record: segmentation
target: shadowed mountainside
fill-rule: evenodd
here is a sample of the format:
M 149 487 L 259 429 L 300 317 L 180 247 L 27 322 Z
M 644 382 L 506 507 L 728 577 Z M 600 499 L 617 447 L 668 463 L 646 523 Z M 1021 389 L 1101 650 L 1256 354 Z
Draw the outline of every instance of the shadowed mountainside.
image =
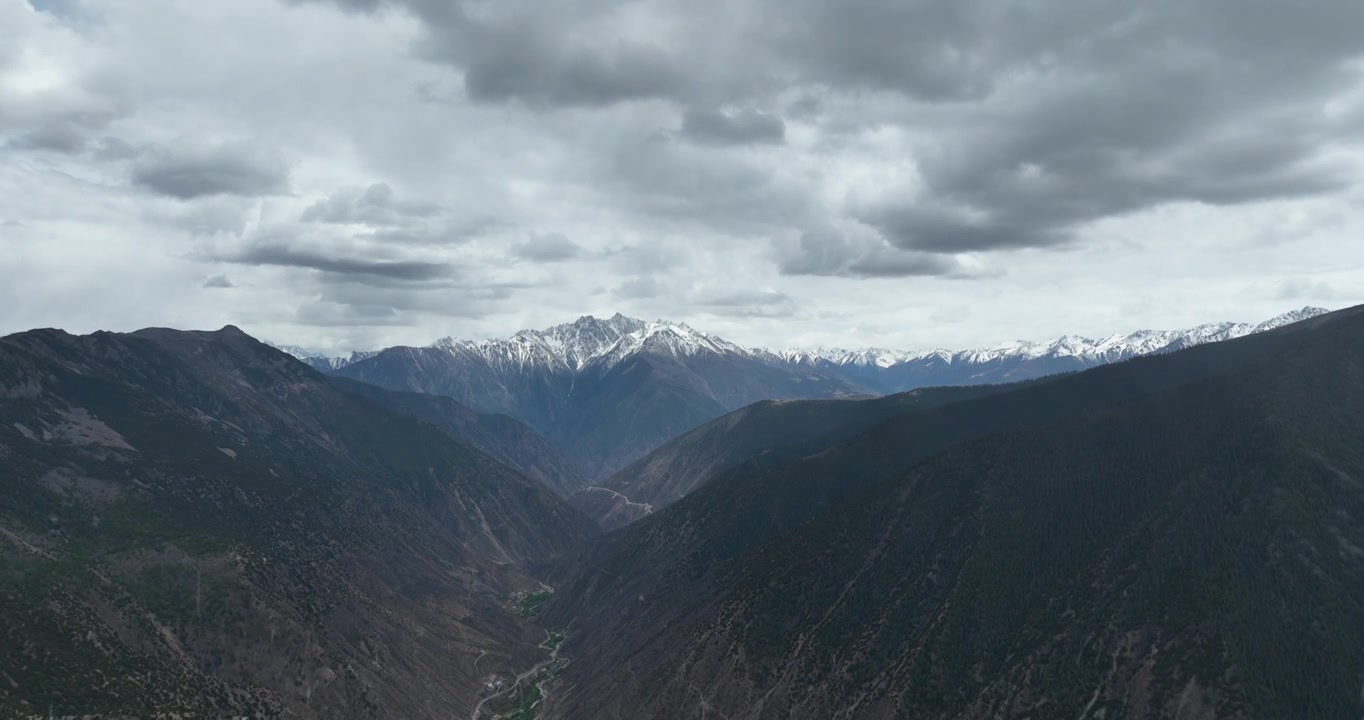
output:
M 572 461 L 554 446 L 523 423 L 506 415 L 476 412 L 447 397 L 427 394 L 386 390 L 370 384 L 333 376 L 330 380 L 342 391 L 360 396 L 391 411 L 425 420 L 525 475 L 544 483 L 560 495 L 566 497 L 585 486 L 586 482 Z
M 542 621 L 571 631 L 566 653 L 577 658 L 556 688 L 551 718 L 600 718 L 603 706 L 659 718 L 1010 717 L 1348 717 L 1360 714 L 1364 662 L 1364 462 L 1364 312 L 1357 307 L 1260 335 L 1027 384 L 991 395 L 907 412 L 851 438 L 833 438 L 789 462 L 735 466 L 668 508 L 604 539 L 563 579 Z
M 50 329 L 0 338 L 0 639 L 0 715 L 58 713 L 141 716 L 160 711 L 202 715 L 448 717 L 470 713 L 489 672 L 516 672 L 541 658 L 543 634 L 505 607 L 513 593 L 537 590 L 542 567 L 595 532 L 588 521 L 544 487 L 428 423 L 393 412 L 337 387 L 319 373 L 231 328 L 209 333 L 159 330 L 74 336 Z
M 977 386 L 958 388 L 928 388 L 875 399 L 857 400 L 763 401 L 711 421 L 659 447 L 596 486 L 584 488 L 572 497 L 572 502 L 606 529 L 616 529 L 665 507 L 741 464 L 753 469 L 795 459 L 813 447 L 824 447 L 843 439 L 849 439 L 878 424 L 913 409 L 924 409 L 960 400 L 988 395 L 1000 391 L 1000 386 Z

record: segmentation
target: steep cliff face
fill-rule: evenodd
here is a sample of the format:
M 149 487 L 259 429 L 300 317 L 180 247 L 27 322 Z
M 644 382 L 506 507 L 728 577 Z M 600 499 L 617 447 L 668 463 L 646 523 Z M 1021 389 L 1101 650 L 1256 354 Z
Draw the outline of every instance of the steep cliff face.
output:
M 470 712 L 489 673 L 517 671 L 539 658 L 542 634 L 507 608 L 513 594 L 538 589 L 541 568 L 594 531 L 589 522 L 546 488 L 432 425 L 339 389 L 317 372 L 229 327 L 209 334 L 160 330 L 76 337 L 57 331 L 37 331 L 0 338 L 0 630 L 6 651 L 0 659 L 0 714 L 98 714 L 137 716 L 155 711 L 211 715 L 447 717 Z

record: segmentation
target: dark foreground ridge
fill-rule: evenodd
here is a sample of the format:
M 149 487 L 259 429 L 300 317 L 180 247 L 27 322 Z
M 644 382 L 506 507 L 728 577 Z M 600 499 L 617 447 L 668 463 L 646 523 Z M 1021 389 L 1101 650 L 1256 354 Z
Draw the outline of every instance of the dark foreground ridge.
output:
M 467 717 L 488 675 L 519 671 L 541 661 L 543 633 L 507 606 L 511 595 L 539 587 L 540 567 L 595 532 L 589 522 L 547 489 L 434 425 L 384 409 L 388 405 L 339 388 L 325 376 L 231 328 L 209 334 L 160 330 L 76 337 L 57 331 L 36 331 L 0 339 L 0 646 L 0 717 L 63 715 L 146 717 L 158 712 L 203 717 Z
M 544 623 L 575 628 L 564 651 L 579 659 L 566 670 L 547 717 L 770 718 L 989 717 L 1358 718 L 1364 707 L 1364 444 L 1364 312 L 1358 307 L 1254 337 L 1129 362 L 906 412 L 853 437 L 830 435 L 738 463 L 670 507 L 607 537 L 564 579 L 542 613 Z

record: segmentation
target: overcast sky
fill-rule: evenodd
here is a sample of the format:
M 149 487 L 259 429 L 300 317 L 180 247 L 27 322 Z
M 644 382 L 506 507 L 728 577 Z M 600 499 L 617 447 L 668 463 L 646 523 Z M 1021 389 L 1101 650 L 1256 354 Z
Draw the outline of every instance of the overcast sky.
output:
M 601 313 L 681 320 L 744 344 L 970 348 L 1015 339 L 1181 327 L 1214 320 L 1256 321 L 1307 304 L 1338 308 L 1364 300 L 1364 3 L 1343 1 L 843 0 L 486 0 L 0 0 L 0 334 L 48 325 L 73 330 L 239 326 L 259 337 L 332 351 L 499 335 Z

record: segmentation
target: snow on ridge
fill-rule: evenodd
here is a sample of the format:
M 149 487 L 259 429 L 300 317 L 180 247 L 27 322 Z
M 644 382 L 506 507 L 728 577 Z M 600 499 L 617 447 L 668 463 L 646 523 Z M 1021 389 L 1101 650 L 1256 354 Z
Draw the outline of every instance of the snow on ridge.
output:
M 613 365 L 637 353 L 648 352 L 676 357 L 691 357 L 705 352 L 720 355 L 730 353 L 753 356 L 754 352 L 719 338 L 694 329 L 684 323 L 674 323 L 660 320 L 646 323 L 640 328 L 622 336 L 591 361 Z
M 646 321 L 617 314 L 609 318 L 585 317 L 541 330 L 522 330 L 508 337 L 474 341 L 443 338 L 429 346 L 457 354 L 472 353 L 497 366 L 540 366 L 575 373 L 594 363 L 614 364 L 643 351 L 686 359 L 703 353 L 740 355 L 773 363 L 792 365 L 830 365 L 886 369 L 907 363 L 986 364 L 1013 360 L 1072 359 L 1087 364 L 1112 362 L 1136 356 L 1236 338 L 1273 329 L 1328 312 L 1322 308 L 1305 307 L 1256 324 L 1226 322 L 1208 323 L 1182 330 L 1142 330 L 1095 339 L 1070 334 L 1043 342 L 1020 340 L 993 347 L 953 350 L 938 348 L 923 350 L 898 350 L 882 348 L 849 349 L 833 347 L 769 349 L 743 347 L 680 323 L 662 320 Z
M 277 344 L 266 341 L 265 344 L 300 360 L 316 367 L 320 365 L 332 370 L 336 370 L 376 355 L 380 351 L 352 351 L 349 355 L 331 356 L 324 353 L 292 345 Z
M 577 371 L 594 362 L 617 362 L 637 352 L 646 351 L 683 357 L 705 352 L 749 352 L 736 345 L 694 329 L 684 323 L 675 323 L 661 320 L 650 322 L 618 314 L 604 319 L 584 315 L 575 321 L 539 330 L 521 330 L 510 337 L 472 341 L 443 338 L 430 346 L 454 353 L 473 352 L 495 364 L 538 365 Z
M 1045 342 L 1019 340 L 994 347 L 954 351 L 942 349 L 903 351 L 869 348 L 854 350 L 839 348 L 788 348 L 769 353 L 790 364 L 814 364 L 825 362 L 839 366 L 878 366 L 884 368 L 904 363 L 935 358 L 950 363 L 963 362 L 980 364 L 1007 359 L 1074 358 L 1089 362 L 1108 362 L 1160 351 L 1232 339 L 1277 328 L 1329 312 L 1324 308 L 1306 307 L 1271 318 L 1257 325 L 1229 322 L 1208 323 L 1183 330 L 1163 331 L 1141 330 L 1126 334 L 1117 334 L 1096 340 L 1071 334 Z

